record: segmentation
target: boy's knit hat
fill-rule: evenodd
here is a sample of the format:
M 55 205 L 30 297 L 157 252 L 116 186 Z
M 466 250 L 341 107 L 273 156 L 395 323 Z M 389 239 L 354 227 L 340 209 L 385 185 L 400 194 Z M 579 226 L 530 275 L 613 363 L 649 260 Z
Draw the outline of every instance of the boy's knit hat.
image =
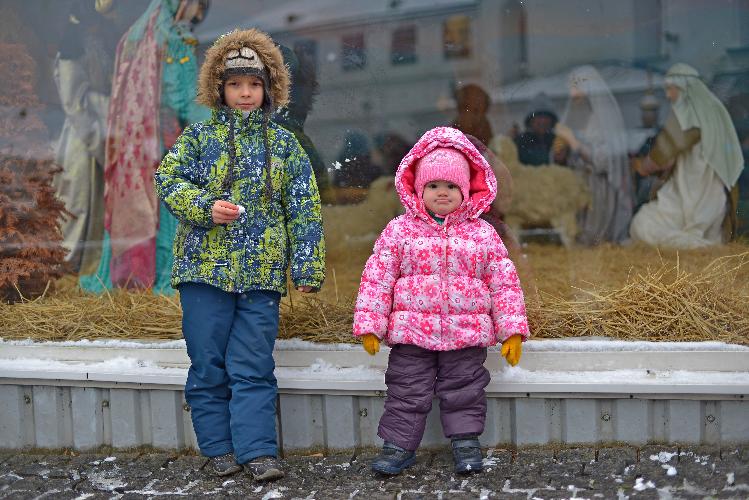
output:
M 451 182 L 459 187 L 463 196 L 463 200 L 467 200 L 469 196 L 470 180 L 470 167 L 468 161 L 464 155 L 456 149 L 448 147 L 438 147 L 428 153 L 417 162 L 414 187 L 419 198 L 422 198 L 425 185 L 430 182 L 440 180 Z
M 256 51 L 246 45 L 238 49 L 234 49 L 229 51 L 226 56 L 224 75 L 224 79 L 231 75 L 244 74 L 262 77 L 265 80 L 267 80 L 267 72 L 263 63 L 260 59 Z
M 230 76 L 241 75 L 255 76 L 261 79 L 264 85 L 264 89 L 270 89 L 270 80 L 266 68 L 255 50 L 247 46 L 229 51 L 226 56 L 225 67 L 223 75 L 223 84 L 227 81 Z M 273 106 L 270 92 L 265 91 L 263 97 L 263 106 L 267 111 L 271 111 Z

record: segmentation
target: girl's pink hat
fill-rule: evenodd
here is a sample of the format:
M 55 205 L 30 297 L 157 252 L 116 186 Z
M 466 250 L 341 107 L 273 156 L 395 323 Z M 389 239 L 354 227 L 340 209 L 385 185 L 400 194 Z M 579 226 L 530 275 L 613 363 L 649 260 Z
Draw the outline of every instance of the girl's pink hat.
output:
M 430 182 L 440 180 L 451 182 L 459 187 L 463 196 L 463 200 L 467 200 L 469 195 L 470 181 L 470 167 L 467 159 L 461 152 L 456 149 L 448 147 L 438 147 L 428 153 L 417 161 L 414 187 L 419 198 L 423 197 L 424 186 Z

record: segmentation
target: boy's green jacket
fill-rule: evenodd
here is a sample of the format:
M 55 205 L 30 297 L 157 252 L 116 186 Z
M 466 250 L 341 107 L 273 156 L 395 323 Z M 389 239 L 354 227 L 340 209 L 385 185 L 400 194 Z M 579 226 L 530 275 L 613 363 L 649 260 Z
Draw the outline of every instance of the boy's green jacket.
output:
M 263 112 L 257 109 L 244 118 L 240 111 L 223 108 L 214 111 L 211 119 L 188 126 L 163 160 L 155 175 L 156 192 L 179 221 L 174 243 L 174 259 L 172 287 L 184 282 L 197 282 L 210 284 L 228 292 L 241 292 L 260 289 L 286 293 L 286 268 L 291 263 L 291 277 L 295 287 L 307 285 L 319 290 L 323 282 L 325 254 L 319 194 L 309 160 L 293 134 L 272 122 L 267 123 L 267 132 L 271 164 L 272 200 L 267 199 L 265 171 L 265 150 L 262 131 Z M 244 206 L 246 210 L 235 222 L 223 225 L 213 224 L 211 212 L 213 203 L 220 199 Z M 230 191 L 225 194 L 222 185 L 227 174 L 230 120 L 234 121 L 235 166 Z

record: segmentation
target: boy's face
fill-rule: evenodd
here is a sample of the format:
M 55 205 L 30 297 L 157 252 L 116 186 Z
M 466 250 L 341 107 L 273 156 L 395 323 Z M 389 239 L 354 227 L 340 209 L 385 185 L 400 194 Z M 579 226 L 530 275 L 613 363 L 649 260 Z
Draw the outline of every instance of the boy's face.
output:
M 438 180 L 425 183 L 423 194 L 423 198 L 426 208 L 437 216 L 445 216 L 455 211 L 461 205 L 463 198 L 460 188 L 455 184 L 445 181 Z
M 264 87 L 263 80 L 257 76 L 243 75 L 233 75 L 227 78 L 224 87 L 224 96 L 226 104 L 229 108 L 245 111 L 252 111 L 260 108 L 263 102 L 264 92 Z

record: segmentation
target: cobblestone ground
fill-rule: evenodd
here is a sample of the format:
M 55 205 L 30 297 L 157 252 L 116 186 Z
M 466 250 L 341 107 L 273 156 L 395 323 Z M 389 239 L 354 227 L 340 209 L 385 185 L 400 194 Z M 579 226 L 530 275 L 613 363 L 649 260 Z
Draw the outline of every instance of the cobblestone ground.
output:
M 368 499 L 473 498 L 535 499 L 584 498 L 728 498 L 749 499 L 749 447 L 725 449 L 648 446 L 641 448 L 583 448 L 558 450 L 534 449 L 513 451 L 496 449 L 485 450 L 484 473 L 461 477 L 452 472 L 452 460 L 448 450 L 419 451 L 417 464 L 399 477 L 387 478 L 373 474 L 367 467 L 376 450 L 325 455 L 321 454 L 288 456 L 285 461 L 287 477 L 274 483 L 262 485 L 255 483 L 243 473 L 227 478 L 215 478 L 204 469 L 206 459 L 194 455 L 145 452 L 140 453 L 86 454 L 0 452 L 0 498 L 104 499 L 179 498 L 187 497 L 320 499 L 357 498 Z

